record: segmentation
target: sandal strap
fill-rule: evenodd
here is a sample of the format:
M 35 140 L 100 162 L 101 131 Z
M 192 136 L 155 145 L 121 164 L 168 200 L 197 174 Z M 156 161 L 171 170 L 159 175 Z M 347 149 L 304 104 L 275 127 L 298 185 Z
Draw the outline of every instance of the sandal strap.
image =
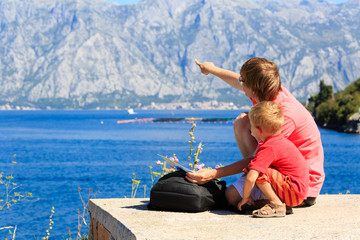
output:
M 279 211 L 279 209 L 283 208 L 286 212 L 286 207 L 285 203 L 281 204 L 282 205 L 277 205 L 272 203 L 268 203 L 270 204 L 267 204 L 272 210 L 274 213 L 285 212 L 283 211 Z
M 258 215 L 266 215 L 268 216 L 286 213 L 286 206 L 285 204 L 279 205 L 274 204 L 270 203 L 268 203 L 260 209 L 254 211 L 253 214 Z
M 265 214 L 262 214 L 265 212 L 266 214 L 267 215 L 269 215 L 277 213 L 276 210 L 277 205 L 270 203 L 268 204 L 267 204 L 263 207 L 260 209 L 260 212 L 262 215 L 266 215 Z

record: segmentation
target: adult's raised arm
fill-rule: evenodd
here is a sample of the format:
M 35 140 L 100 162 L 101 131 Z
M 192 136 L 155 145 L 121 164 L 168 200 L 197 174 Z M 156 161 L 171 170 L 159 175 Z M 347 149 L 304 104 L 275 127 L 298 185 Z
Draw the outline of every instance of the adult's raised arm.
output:
M 195 60 L 195 62 L 199 67 L 202 73 L 206 75 L 211 74 L 218 77 L 233 87 L 237 89 L 242 91 L 243 89 L 242 82 L 239 82 L 239 80 L 240 74 L 235 72 L 217 67 L 211 62 L 205 62 L 201 63 L 197 60 Z
M 203 184 L 211 180 L 224 177 L 229 176 L 236 174 L 241 173 L 245 167 L 247 167 L 250 162 L 253 158 L 253 156 L 251 156 L 238 161 L 229 165 L 216 169 L 202 169 L 198 171 L 193 173 L 189 172 L 186 175 L 186 179 L 191 182 L 199 184 Z

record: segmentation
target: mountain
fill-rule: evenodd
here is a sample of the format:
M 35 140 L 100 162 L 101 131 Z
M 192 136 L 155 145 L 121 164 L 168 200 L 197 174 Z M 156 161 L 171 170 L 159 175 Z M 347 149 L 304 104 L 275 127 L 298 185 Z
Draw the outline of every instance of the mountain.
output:
M 304 100 L 317 91 L 320 79 L 333 86 L 335 90 L 341 90 L 360 77 L 360 0 L 354 0 L 338 5 L 318 0 L 294 0 L 290 1 L 262 0 L 255 1 L 247 0 L 145 0 L 135 5 L 120 5 L 102 0 L 1 0 L 0 8 L 0 105 L 24 106 L 42 108 L 66 109 L 70 108 L 81 109 L 115 107 L 119 108 L 144 106 L 153 102 L 181 102 L 215 100 L 243 105 L 247 103 L 246 97 L 217 78 L 202 75 L 193 60 L 214 62 L 218 66 L 238 72 L 242 64 L 250 57 L 257 56 L 273 60 L 279 67 L 283 85 L 292 91 L 299 100 Z

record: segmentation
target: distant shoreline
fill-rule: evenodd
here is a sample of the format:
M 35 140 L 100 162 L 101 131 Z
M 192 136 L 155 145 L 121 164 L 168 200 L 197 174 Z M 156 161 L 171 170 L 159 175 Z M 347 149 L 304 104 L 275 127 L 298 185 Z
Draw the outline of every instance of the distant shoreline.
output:
M 334 130 L 338 131 L 339 132 L 355 134 L 360 134 L 360 122 L 358 121 L 349 121 L 346 125 L 340 126 L 330 125 L 332 126 L 318 126 L 325 129 Z
M 153 102 L 149 105 L 134 107 L 128 106 L 127 108 L 109 107 L 99 107 L 86 109 L 78 108 L 69 108 L 61 109 L 53 108 L 49 106 L 44 109 L 40 108 L 24 106 L 15 106 L 7 104 L 0 106 L 0 111 L 3 110 L 7 111 L 16 110 L 22 110 L 26 111 L 37 110 L 79 110 L 77 111 L 86 110 L 127 110 L 131 109 L 142 110 L 247 110 L 251 108 L 251 107 L 247 105 L 243 106 L 237 105 L 232 102 L 219 102 L 215 100 L 210 101 L 202 102 L 188 102 L 166 103 L 155 103 Z
M 212 101 L 202 102 L 189 103 L 191 102 L 173 103 L 155 103 L 137 108 L 116 108 L 118 107 L 113 108 L 107 107 L 107 108 L 83 109 L 57 109 L 49 107 L 45 109 L 35 108 L 23 106 L 11 106 L 8 104 L 0 106 L 0 111 L 84 111 L 124 111 L 129 111 L 129 109 L 135 110 L 193 110 L 197 111 L 206 110 L 248 110 L 252 107 L 247 105 L 243 106 L 238 106 L 231 102 L 218 102 L 215 100 Z M 317 125 L 321 128 L 333 130 L 346 133 L 351 133 L 360 134 L 360 125 L 359 114 L 351 117 L 346 125 L 341 126 L 335 125 Z

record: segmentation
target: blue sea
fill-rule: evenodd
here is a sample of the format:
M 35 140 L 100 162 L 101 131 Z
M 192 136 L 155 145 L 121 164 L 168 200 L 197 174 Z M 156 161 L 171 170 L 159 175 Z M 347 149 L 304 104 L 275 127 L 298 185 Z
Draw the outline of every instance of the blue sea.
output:
M 160 169 L 155 162 L 161 158 L 157 154 L 172 156 L 173 152 L 186 166 L 189 152 L 189 130 L 192 124 L 185 120 L 169 122 L 137 121 L 144 118 L 184 118 L 188 117 L 212 119 L 217 118 L 235 118 L 242 111 L 199 111 L 177 110 L 171 111 L 135 110 L 134 114 L 120 111 L 0 111 L 0 171 L 5 176 L 11 173 L 12 161 L 17 162 L 13 167 L 13 182 L 17 184 L 17 192 L 32 192 L 33 198 L 28 201 L 22 201 L 8 209 L 0 210 L 0 227 L 17 226 L 16 239 L 40 239 L 44 237 L 49 226 L 50 208 L 55 207 L 50 239 L 66 239 L 70 230 L 72 238 L 76 239 L 78 216 L 78 209 L 82 212 L 83 208 L 78 190 L 80 186 L 83 199 L 87 201 L 90 187 L 96 198 L 118 198 L 131 197 L 133 173 L 136 179 L 141 181 L 136 197 L 149 197 L 151 182 L 149 166 L 153 166 L 155 171 Z M 325 153 L 325 165 L 326 179 L 321 193 L 336 194 L 343 193 L 360 194 L 360 135 L 340 133 L 335 131 L 320 129 Z M 204 122 L 198 121 L 194 133 L 196 142 L 195 147 L 201 142 L 204 146 L 199 158 L 207 166 L 214 168 L 218 164 L 226 165 L 242 158 L 233 135 L 233 121 Z M 13 238 L 6 230 L 0 230 L 0 239 Z M 233 176 L 222 179 L 229 184 L 239 176 Z M 0 185 L 0 197 L 5 191 L 4 185 Z M 135 121 L 122 124 L 123 120 L 138 119 Z M 83 226 L 83 233 L 88 231 L 87 226 Z

